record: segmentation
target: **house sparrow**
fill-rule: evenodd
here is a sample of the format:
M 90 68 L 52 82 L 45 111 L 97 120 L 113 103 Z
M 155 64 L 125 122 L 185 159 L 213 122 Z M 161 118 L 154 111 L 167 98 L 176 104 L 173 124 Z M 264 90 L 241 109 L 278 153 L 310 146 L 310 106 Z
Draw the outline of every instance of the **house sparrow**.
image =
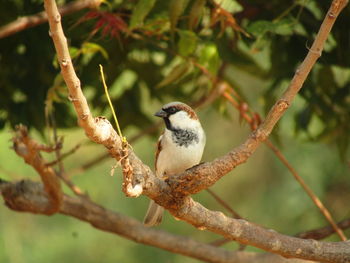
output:
M 155 172 L 157 177 L 162 178 L 167 178 L 172 175 L 181 173 L 199 163 L 202 156 L 206 140 L 205 134 L 197 116 L 193 109 L 189 106 L 180 102 L 172 102 L 163 106 L 161 110 L 155 113 L 155 116 L 163 118 L 166 127 L 163 133 L 160 137 L 158 141 L 155 162 Z M 151 199 L 144 221 L 145 226 L 152 226 L 160 224 L 164 212 L 164 208 L 158 205 Z

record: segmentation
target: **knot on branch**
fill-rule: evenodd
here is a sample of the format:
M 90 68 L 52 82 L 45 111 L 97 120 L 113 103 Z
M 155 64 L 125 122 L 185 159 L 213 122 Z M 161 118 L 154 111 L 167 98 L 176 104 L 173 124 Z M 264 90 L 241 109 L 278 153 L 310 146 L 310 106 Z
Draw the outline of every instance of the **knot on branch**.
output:
M 264 141 L 268 138 L 268 134 L 266 133 L 267 132 L 261 129 L 258 129 L 253 132 L 252 137 L 257 141 Z M 245 152 L 246 155 L 250 154 L 248 153 L 250 152 Z
M 192 200 L 190 196 L 184 196 L 182 195 L 174 196 L 170 194 L 168 198 L 164 200 L 165 199 L 160 200 L 160 202 L 157 202 L 157 200 L 154 200 L 158 203 L 161 204 L 167 208 L 172 215 L 176 218 L 181 218 L 188 213 L 192 206 L 191 205 L 191 200 Z
M 96 126 L 96 130 L 95 128 L 94 132 L 91 137 L 94 141 L 98 143 L 102 143 L 110 139 L 114 130 L 111 124 L 107 119 L 107 118 L 103 116 L 99 116 L 94 119 Z
M 122 168 L 123 176 L 123 180 L 122 189 L 126 196 L 131 197 L 137 197 L 141 195 L 143 191 L 143 187 L 141 183 L 139 182 L 135 182 L 134 177 L 134 170 L 131 164 L 130 165 L 129 154 L 129 146 L 127 142 L 128 141 L 123 141 L 122 144 L 121 156 L 122 156 L 120 160 Z
M 28 180 L 23 180 L 17 183 L 9 183 L 4 185 L 1 189 L 1 193 L 5 201 L 6 206 L 13 210 L 24 212 L 39 213 L 48 214 L 47 211 L 50 210 L 51 205 L 47 197 L 44 193 L 42 184 L 38 183 Z
M 289 106 L 289 102 L 285 99 L 279 99 L 276 104 L 276 110 L 281 113 L 285 111 Z
M 346 5 L 347 5 L 348 1 L 349 0 L 337 0 L 333 1 L 329 12 L 328 13 L 328 17 L 331 18 L 336 18 L 337 16 Z

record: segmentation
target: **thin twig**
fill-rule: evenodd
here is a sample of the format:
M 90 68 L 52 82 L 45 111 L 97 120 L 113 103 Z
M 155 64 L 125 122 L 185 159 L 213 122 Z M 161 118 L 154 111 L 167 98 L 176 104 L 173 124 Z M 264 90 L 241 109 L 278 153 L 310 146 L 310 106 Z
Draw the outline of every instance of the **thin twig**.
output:
M 44 11 L 37 14 L 29 16 L 21 17 L 10 23 L 0 28 L 0 39 L 4 38 L 19 32 L 36 26 L 44 23 L 48 21 L 47 15 L 45 11 Z M 62 16 L 71 14 L 86 8 L 97 8 L 102 1 L 100 0 L 77 0 L 67 4 L 61 7 L 59 7 L 59 11 Z
M 346 236 L 340 228 L 336 224 L 328 209 L 324 206 L 320 199 L 317 196 L 305 182 L 296 171 L 288 161 L 279 149 L 268 139 L 264 142 L 275 154 L 279 159 L 286 167 L 294 177 L 311 199 L 312 201 L 326 219 L 331 225 L 339 236 L 343 241 L 347 240 Z M 227 91 L 222 94 L 239 112 L 241 117 L 247 121 L 250 125 L 252 130 L 256 129 L 256 124 L 253 118 L 245 112 L 240 111 L 240 105 Z M 241 101 L 241 99 L 237 93 L 235 94 Z M 232 87 L 230 90 L 233 91 Z
M 338 228 L 335 222 L 327 208 L 323 204 L 320 200 L 307 185 L 304 180 L 300 177 L 296 171 L 289 163 L 282 153 L 278 149 L 270 140 L 266 140 L 265 143 L 276 155 L 280 160 L 287 168 L 295 178 L 309 196 L 316 206 L 321 212 L 329 223 L 334 227 L 334 229 L 343 241 L 345 241 L 346 237 L 341 229 Z M 239 110 L 239 103 L 235 101 L 235 100 L 228 92 L 224 92 L 223 95 L 233 106 Z M 255 126 L 254 119 L 244 112 L 239 111 L 242 117 L 250 124 L 253 130 Z M 235 95 L 238 96 L 238 94 Z
M 215 200 L 231 213 L 233 217 L 238 219 L 242 219 L 242 217 L 227 204 L 223 199 L 219 197 L 216 193 L 209 189 L 206 189 L 207 192 L 211 195 L 212 195 Z
M 64 166 L 63 161 L 62 161 L 64 157 L 61 153 L 61 147 L 56 147 L 55 153 L 56 157 L 56 162 L 58 166 L 58 171 L 56 171 L 56 175 L 71 189 L 73 193 L 81 197 L 86 198 L 90 198 L 85 194 L 84 194 L 82 190 L 72 182 L 66 174 Z M 57 145 L 61 145 L 62 143 L 58 136 L 57 131 L 56 121 L 53 113 L 52 111 L 49 115 L 49 120 L 51 125 L 53 129 L 53 134 L 54 144 Z M 75 151 L 73 147 L 73 152 Z M 70 154 L 69 151 L 68 154 Z
M 50 201 L 42 212 L 49 215 L 56 213 L 59 210 L 62 203 L 63 194 L 61 188 L 60 182 L 57 177 L 54 170 L 50 167 L 46 166 L 45 162 L 40 153 L 42 146 L 35 141 L 31 138 L 29 136 L 27 128 L 21 125 L 16 127 L 16 133 L 13 139 L 13 147 L 16 153 L 24 159 L 26 163 L 32 166 L 38 173 L 41 177 L 46 192 Z
M 220 239 L 219 239 L 212 241 L 207 244 L 209 244 L 216 247 L 219 247 L 223 245 L 228 243 L 229 242 L 233 240 L 231 240 L 226 238 L 222 238 Z
M 208 95 L 202 96 L 197 102 L 190 103 L 192 107 L 200 110 L 206 106 L 211 104 L 217 97 L 221 95 L 225 88 L 222 83 L 218 83 L 211 91 Z M 85 171 L 105 160 L 111 157 L 108 152 L 104 153 L 89 161 L 88 161 L 81 166 L 73 169 L 69 172 L 69 177 Z M 131 137 L 128 141 L 131 144 L 135 143 L 138 140 L 144 136 L 151 134 L 156 133 L 159 128 L 162 124 L 162 120 L 152 124 L 135 135 Z
M 302 177 L 300 177 L 296 171 L 289 163 L 283 154 L 273 145 L 271 141 L 267 140 L 265 143 L 276 155 L 280 160 L 288 169 L 297 181 L 299 183 L 316 206 L 319 209 L 326 219 L 331 225 L 335 231 L 343 241 L 346 241 L 347 239 L 343 231 L 337 225 L 334 220 L 329 211 L 324 205 L 321 201 L 311 189 L 305 182 Z
M 334 227 L 331 225 L 316 229 L 315 229 L 304 232 L 299 233 L 294 236 L 306 239 L 311 239 L 320 240 L 325 238 L 329 236 L 334 233 L 335 233 Z M 337 227 L 343 230 L 350 228 L 350 218 L 343 220 L 338 223 L 337 222 Z
M 143 193 L 165 207 L 175 216 L 201 229 L 205 228 L 211 231 L 246 244 L 252 245 L 284 256 L 301 258 L 313 260 L 339 262 L 350 261 L 350 248 L 347 242 L 324 242 L 312 241 L 294 238 L 270 231 L 241 219 L 228 218 L 223 213 L 211 211 L 192 200 L 189 195 L 207 188 L 236 167 L 246 161 L 269 135 L 276 124 L 292 102 L 319 56 L 325 41 L 337 17 L 346 4 L 346 0 L 334 0 L 315 40 L 311 50 L 297 71 L 289 87 L 272 108 L 264 121 L 248 138 L 244 143 L 227 154 L 208 163 L 204 163 L 177 175 L 172 176 L 169 180 L 165 182 L 156 177 L 146 165 L 130 150 L 129 157 L 139 183 L 143 185 Z M 64 35 L 57 7 L 53 0 L 45 0 L 45 8 L 48 14 L 51 33 L 55 46 L 63 77 L 66 83 L 78 117 L 78 122 L 92 141 L 102 144 L 108 148 L 114 158 L 120 160 L 121 139 L 107 120 L 101 117 L 93 118 L 80 86 L 80 82 L 75 73 L 68 50 L 67 40 Z
M 74 168 L 70 171 L 68 173 L 70 177 L 83 172 L 87 170 L 105 160 L 109 158 L 111 158 L 110 154 L 107 152 L 101 154 L 95 158 L 89 161 L 88 161 L 79 167 L 75 168 Z M 158 130 L 158 127 L 163 123 L 159 121 L 151 125 L 145 129 L 144 129 L 132 137 L 128 140 L 130 144 L 134 143 L 135 142 L 144 136 L 147 135 L 154 133 Z
M 205 190 L 221 205 L 230 212 L 233 217 L 238 219 L 242 219 L 242 218 L 236 211 L 232 209 L 230 205 L 219 196 L 215 192 L 208 188 L 208 189 Z M 231 241 L 233 241 L 232 240 L 224 238 L 225 239 L 221 239 L 213 241 L 208 244 L 210 244 L 214 246 L 220 246 Z M 240 244 L 240 251 L 244 250 L 245 249 L 246 245 L 244 245 Z
M 73 154 L 81 147 L 81 143 L 79 143 L 77 144 L 68 151 L 64 153 L 60 154 L 60 157 L 53 161 L 47 163 L 46 165 L 48 166 L 52 166 L 57 164 L 62 161 L 69 156 Z

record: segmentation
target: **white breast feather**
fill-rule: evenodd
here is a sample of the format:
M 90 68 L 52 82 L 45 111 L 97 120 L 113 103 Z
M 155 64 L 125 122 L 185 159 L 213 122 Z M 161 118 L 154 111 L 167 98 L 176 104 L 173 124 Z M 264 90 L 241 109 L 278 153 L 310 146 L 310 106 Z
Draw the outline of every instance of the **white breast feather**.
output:
M 158 157 L 156 165 L 157 169 L 157 176 L 159 177 L 168 176 L 174 174 L 180 173 L 193 166 L 199 163 L 201 159 L 203 152 L 205 144 L 205 136 L 204 131 L 200 128 L 198 133 L 199 141 L 198 143 L 191 144 L 186 147 L 184 146 L 180 146 L 172 141 L 172 132 L 166 129 L 164 133 L 160 139 L 162 139 L 161 146 L 162 149 Z

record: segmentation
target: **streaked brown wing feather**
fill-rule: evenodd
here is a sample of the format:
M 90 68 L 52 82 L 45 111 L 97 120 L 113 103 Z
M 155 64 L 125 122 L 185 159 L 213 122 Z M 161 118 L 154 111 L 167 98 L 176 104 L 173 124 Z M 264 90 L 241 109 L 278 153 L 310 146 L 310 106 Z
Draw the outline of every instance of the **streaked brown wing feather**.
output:
M 156 148 L 155 161 L 155 170 L 157 174 L 157 163 L 159 155 L 159 154 L 162 149 L 161 141 L 163 134 L 159 137 Z

